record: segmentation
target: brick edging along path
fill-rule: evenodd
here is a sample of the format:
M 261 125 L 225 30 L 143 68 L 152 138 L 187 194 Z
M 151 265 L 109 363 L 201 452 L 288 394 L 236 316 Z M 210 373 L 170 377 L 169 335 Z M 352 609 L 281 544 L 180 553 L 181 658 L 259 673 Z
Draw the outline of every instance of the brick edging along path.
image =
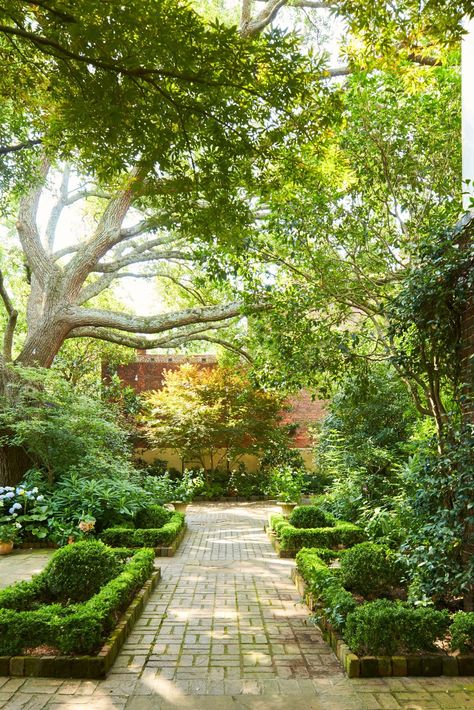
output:
M 407 710 L 428 710 L 432 708 L 474 709 L 474 682 L 472 678 L 392 679 L 348 680 L 331 650 L 322 639 L 320 630 L 310 623 L 307 610 L 289 576 L 295 561 L 277 558 L 263 530 L 268 513 L 277 509 L 266 503 L 218 504 L 210 503 L 191 506 L 187 514 L 188 532 L 175 557 L 156 560 L 162 571 L 162 579 L 105 681 L 68 681 L 41 679 L 0 679 L 0 706 L 10 710 L 17 708 L 66 710 L 88 706 L 93 710 L 143 710 L 165 708 L 219 709 L 238 708 L 305 710 L 371 710 L 403 708 Z

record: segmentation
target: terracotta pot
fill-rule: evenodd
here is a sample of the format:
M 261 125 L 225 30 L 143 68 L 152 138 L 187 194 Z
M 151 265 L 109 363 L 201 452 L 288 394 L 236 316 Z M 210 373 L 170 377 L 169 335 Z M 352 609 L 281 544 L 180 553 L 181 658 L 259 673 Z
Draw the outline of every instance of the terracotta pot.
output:
M 11 553 L 13 549 L 14 543 L 10 541 L 11 542 L 4 541 L 0 541 L 0 555 L 5 555 Z
M 282 513 L 285 517 L 289 517 L 293 511 L 297 504 L 296 502 L 278 502 L 282 510 Z
M 173 501 L 172 503 L 176 512 L 178 512 L 185 513 L 187 509 L 188 503 L 181 501 Z

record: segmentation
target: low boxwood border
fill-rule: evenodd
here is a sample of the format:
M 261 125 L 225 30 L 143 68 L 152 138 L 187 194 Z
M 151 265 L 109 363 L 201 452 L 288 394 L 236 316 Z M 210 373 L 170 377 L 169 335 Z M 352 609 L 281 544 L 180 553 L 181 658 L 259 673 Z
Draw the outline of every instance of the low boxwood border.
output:
M 291 558 L 295 556 L 299 550 L 305 547 L 330 548 L 341 546 L 349 547 L 365 540 L 366 536 L 360 527 L 352 523 L 336 520 L 334 527 L 312 528 L 296 528 L 281 514 L 270 514 L 266 529 L 275 551 L 282 557 Z
M 151 575 L 134 597 L 118 621 L 113 630 L 100 649 L 97 654 L 74 656 L 59 655 L 55 656 L 34 656 L 30 655 L 0 656 L 0 676 L 67 678 L 102 679 L 106 677 L 126 639 L 140 616 L 151 594 L 156 587 L 161 577 L 161 570 L 153 570 Z
M 465 676 L 474 675 L 474 655 L 445 656 L 432 654 L 385 656 L 360 656 L 354 653 L 330 624 L 323 610 L 314 597 L 300 572 L 296 567 L 291 570 L 291 578 L 310 611 L 318 611 L 317 623 L 322 632 L 323 638 L 331 647 L 336 656 L 341 663 L 348 677 L 352 678 L 423 676 L 427 677 L 442 676 Z
M 175 553 L 184 536 L 186 527 L 184 513 L 174 512 L 171 516 L 170 520 L 161 528 L 136 528 L 114 527 L 104 530 L 100 535 L 100 539 L 105 543 L 113 547 L 126 547 L 130 548 L 151 547 L 155 550 L 155 556 L 173 556 Z

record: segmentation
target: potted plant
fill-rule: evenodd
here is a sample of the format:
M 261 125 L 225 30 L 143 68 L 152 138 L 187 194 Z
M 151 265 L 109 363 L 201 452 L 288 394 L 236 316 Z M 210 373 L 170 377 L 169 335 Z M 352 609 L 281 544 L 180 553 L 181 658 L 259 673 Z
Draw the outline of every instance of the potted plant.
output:
M 171 502 L 174 507 L 175 511 L 185 513 L 188 505 L 193 499 L 196 492 L 196 488 L 200 483 L 200 477 L 193 477 L 190 471 L 185 470 L 182 479 L 174 487 L 173 494 L 174 492 L 174 498 Z
M 277 497 L 277 504 L 281 507 L 283 515 L 288 517 L 299 502 L 304 483 L 303 476 L 303 472 L 297 469 L 293 469 L 288 466 L 273 469 L 270 475 L 269 494 Z
M 18 523 L 0 523 L 0 555 L 8 554 L 12 552 L 15 540 L 18 538 L 21 525 Z

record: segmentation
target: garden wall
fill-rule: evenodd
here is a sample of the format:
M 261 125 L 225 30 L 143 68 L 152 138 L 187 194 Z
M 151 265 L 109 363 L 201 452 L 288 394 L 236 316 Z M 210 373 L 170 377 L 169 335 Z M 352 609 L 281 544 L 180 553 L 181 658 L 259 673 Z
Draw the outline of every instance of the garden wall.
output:
M 158 459 L 165 461 L 169 467 L 181 470 L 182 466 L 181 460 L 174 450 L 170 449 L 153 449 L 137 448 L 135 452 L 137 457 L 149 464 Z M 257 471 L 259 467 L 259 461 L 258 457 L 251 455 L 246 455 L 240 459 L 245 465 L 247 471 L 252 473 Z M 301 455 L 308 471 L 314 469 L 313 456 L 313 452 L 311 448 L 297 450 Z M 194 462 L 187 462 L 187 467 L 190 468 L 193 466 Z M 206 468 L 210 468 L 210 460 L 206 460 Z M 217 457 L 223 456 L 224 451 L 219 451 Z M 200 462 L 196 461 L 195 464 L 197 467 L 201 466 Z
M 117 366 L 116 371 L 122 382 L 139 393 L 162 389 L 166 371 L 178 369 L 182 364 L 189 363 L 204 368 L 212 368 L 217 366 L 217 357 L 211 354 L 191 355 L 166 355 L 149 353 L 145 350 L 137 350 L 137 358 L 135 362 Z M 304 390 L 288 398 L 289 410 L 282 412 L 282 425 L 297 425 L 293 435 L 294 447 L 301 455 L 307 469 L 311 471 L 314 467 L 310 428 L 324 417 L 326 401 L 313 399 L 310 392 Z M 137 455 L 148 463 L 160 458 L 167 462 L 168 466 L 181 470 L 181 461 L 172 449 L 144 449 L 139 446 L 136 450 Z M 242 460 L 249 472 L 255 472 L 258 468 L 259 462 L 257 456 L 244 456 Z M 109 374 L 107 364 L 103 362 L 102 373 L 103 380 L 107 381 Z M 210 462 L 206 462 L 206 467 L 210 467 Z M 188 468 L 194 463 L 189 461 Z M 200 462 L 195 462 L 198 467 Z

